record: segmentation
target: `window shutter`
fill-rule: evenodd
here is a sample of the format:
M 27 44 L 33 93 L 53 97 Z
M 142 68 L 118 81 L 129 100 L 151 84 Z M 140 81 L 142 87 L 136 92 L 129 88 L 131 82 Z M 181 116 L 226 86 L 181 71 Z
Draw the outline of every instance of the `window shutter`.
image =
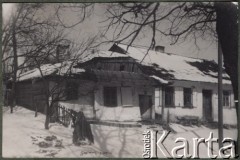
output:
M 132 88 L 130 87 L 121 87 L 122 97 L 122 102 L 123 104 L 121 105 L 126 106 L 132 106 L 133 105 L 133 101 Z

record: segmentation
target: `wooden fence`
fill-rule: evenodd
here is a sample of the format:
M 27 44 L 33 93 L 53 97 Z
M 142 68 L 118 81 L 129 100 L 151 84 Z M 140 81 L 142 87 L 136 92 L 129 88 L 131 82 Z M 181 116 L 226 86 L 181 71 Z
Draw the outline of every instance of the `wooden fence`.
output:
M 62 106 L 58 105 L 57 108 L 57 120 L 62 124 L 67 127 L 70 125 L 72 125 L 73 122 L 76 118 L 77 112 L 73 110 L 66 108 Z

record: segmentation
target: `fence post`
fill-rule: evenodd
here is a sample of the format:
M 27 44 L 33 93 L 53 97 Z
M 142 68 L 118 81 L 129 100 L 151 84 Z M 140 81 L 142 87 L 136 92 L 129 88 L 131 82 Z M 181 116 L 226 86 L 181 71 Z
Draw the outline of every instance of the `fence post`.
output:
M 64 121 L 64 111 L 63 107 L 61 108 L 62 112 L 62 124 Z
M 66 122 L 66 111 L 64 107 L 64 126 Z

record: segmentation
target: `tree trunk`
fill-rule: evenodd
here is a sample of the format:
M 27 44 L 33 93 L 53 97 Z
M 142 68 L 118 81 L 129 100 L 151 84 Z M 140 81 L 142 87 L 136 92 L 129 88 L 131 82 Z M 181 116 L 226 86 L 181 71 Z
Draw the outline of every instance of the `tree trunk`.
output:
M 11 107 L 11 113 L 13 113 L 13 108 L 16 104 L 16 84 L 17 86 L 16 82 L 17 78 L 18 62 L 17 49 L 17 43 L 15 29 L 15 23 L 17 22 L 13 21 L 12 32 L 12 36 L 13 52 L 13 73 L 12 88 L 12 101 L 13 99 Z
M 238 16 L 237 18 L 238 13 L 237 6 L 235 5 L 231 2 L 215 2 L 216 14 L 217 15 L 216 28 L 218 36 L 218 38 L 221 44 L 224 61 L 224 66 L 226 71 L 230 77 L 232 84 L 234 95 L 235 102 L 237 100 L 238 100 L 238 51 L 238 23 L 237 25 Z M 239 108 L 238 107 L 238 103 L 235 103 L 236 110 L 237 114 L 237 121 L 238 127 L 240 127 L 240 123 L 239 125 L 240 119 L 238 113 Z M 236 152 L 240 154 L 239 141 L 239 133 L 238 136 L 238 143 L 236 147 Z
M 46 109 L 46 114 L 45 125 L 45 129 L 47 129 L 48 131 L 49 127 L 50 117 L 49 109 L 49 105 L 47 102 Z
M 35 105 L 35 117 L 37 117 L 38 113 L 38 107 L 36 103 Z

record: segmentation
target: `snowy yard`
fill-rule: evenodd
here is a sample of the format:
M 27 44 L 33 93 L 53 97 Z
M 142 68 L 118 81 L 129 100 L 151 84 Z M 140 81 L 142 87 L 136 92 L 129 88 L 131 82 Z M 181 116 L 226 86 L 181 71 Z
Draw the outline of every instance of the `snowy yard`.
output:
M 143 126 L 140 128 L 135 127 L 133 128 L 127 128 L 113 127 L 101 125 L 91 125 L 94 137 L 94 145 L 87 145 L 75 146 L 72 142 L 72 133 L 73 129 L 67 128 L 57 123 L 51 124 L 49 130 L 44 130 L 44 122 L 45 116 L 39 113 L 38 117 L 34 117 L 34 112 L 33 112 L 21 107 L 15 107 L 13 115 L 11 114 L 8 108 L 4 107 L 3 116 L 3 157 L 138 157 L 142 157 L 143 149 L 143 137 L 142 133 L 150 126 Z M 205 137 L 205 138 L 209 137 L 209 132 L 213 132 L 214 137 L 217 137 L 217 129 L 210 129 L 204 126 L 196 127 L 188 127 L 177 124 L 171 124 L 170 127 L 178 133 L 171 133 L 166 139 L 164 143 L 166 147 L 170 150 L 176 145 L 175 140 L 178 137 L 184 137 L 189 141 L 189 145 L 192 146 L 192 138 Z M 224 129 L 224 137 L 231 137 L 236 139 L 237 133 L 237 129 Z M 200 148 L 200 155 L 206 155 L 207 157 L 207 146 L 201 143 Z M 218 149 L 217 144 L 215 144 L 213 148 L 214 152 Z M 157 126 L 156 130 L 163 130 L 161 126 Z M 161 153 L 157 155 L 161 158 Z M 190 148 L 190 154 L 191 152 L 191 146 Z
M 45 131 L 44 126 L 44 122 L 45 116 L 41 114 L 38 115 L 38 117 L 34 117 L 34 112 L 33 112 L 21 107 L 15 107 L 14 113 L 10 115 L 10 111 L 5 108 L 3 112 L 3 157 L 105 157 L 105 155 L 93 146 L 88 145 L 76 146 L 72 144 L 72 132 L 73 130 L 56 123 L 50 125 L 50 129 Z M 46 148 L 37 146 L 41 141 L 44 145 L 44 142 L 50 142 L 51 146 Z M 50 141 L 46 141 L 45 138 L 47 137 L 56 136 L 57 139 Z M 57 146 L 56 143 L 62 140 L 62 146 Z

